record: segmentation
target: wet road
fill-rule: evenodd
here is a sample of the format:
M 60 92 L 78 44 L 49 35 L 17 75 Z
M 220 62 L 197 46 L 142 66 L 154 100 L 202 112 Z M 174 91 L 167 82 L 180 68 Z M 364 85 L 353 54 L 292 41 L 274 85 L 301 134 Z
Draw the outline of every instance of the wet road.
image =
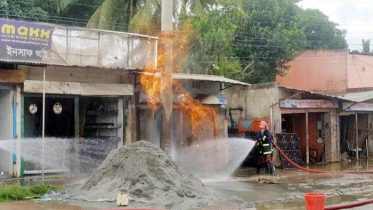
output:
M 237 171 L 235 179 L 227 180 L 209 180 L 203 183 L 213 193 L 227 198 L 227 200 L 220 203 L 204 209 L 251 209 L 255 210 L 276 209 L 305 209 L 305 204 L 303 194 L 309 192 L 321 192 L 326 193 L 326 205 L 333 205 L 364 200 L 373 199 L 373 174 L 344 175 L 322 174 L 312 174 L 293 169 L 283 170 L 277 170 L 278 176 L 272 179 L 267 176 L 258 176 L 254 174 L 255 169 L 249 168 L 243 168 Z M 0 203 L 0 209 L 54 209 L 58 210 L 63 209 L 75 209 L 79 210 L 84 209 L 106 208 L 115 207 L 115 204 L 96 203 L 79 203 L 73 202 L 69 204 L 64 204 L 49 202 L 41 204 L 33 201 L 10 203 Z M 373 170 L 373 161 L 369 160 L 362 160 L 349 163 L 339 163 L 323 165 L 313 165 L 309 168 L 320 170 Z M 373 204 L 355 208 L 353 209 L 357 210 L 373 209 Z M 38 183 L 38 180 L 33 179 L 22 184 Z M 262 183 L 263 178 L 266 181 L 276 182 L 274 184 Z M 59 183 L 60 181 L 52 179 L 52 182 Z M 67 182 L 64 179 L 61 183 Z
M 216 191 L 222 191 L 229 195 L 236 196 L 248 203 L 245 207 L 256 209 L 305 209 L 304 193 L 313 192 L 321 192 L 326 193 L 326 205 L 336 205 L 344 203 L 353 202 L 370 199 L 373 199 L 373 174 L 359 174 L 355 175 L 349 174 L 344 175 L 322 174 L 313 174 L 296 170 L 277 170 L 278 176 L 272 180 L 275 184 L 262 183 L 258 182 L 263 178 L 254 174 L 254 169 L 241 169 L 235 174 L 239 177 L 234 181 L 225 182 L 205 183 L 208 187 Z M 363 170 L 373 170 L 373 160 L 361 160 L 358 161 L 319 165 L 313 165 L 308 168 L 319 170 L 335 171 L 346 170 L 356 171 Z M 356 209 L 373 209 L 372 205 L 355 208 Z

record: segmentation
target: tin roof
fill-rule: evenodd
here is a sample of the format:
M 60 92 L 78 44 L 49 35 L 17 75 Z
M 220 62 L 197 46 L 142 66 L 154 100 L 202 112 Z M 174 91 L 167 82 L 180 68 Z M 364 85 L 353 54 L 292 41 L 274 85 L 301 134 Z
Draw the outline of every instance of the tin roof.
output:
M 235 84 L 237 85 L 250 86 L 250 84 L 227 78 L 223 76 L 210 75 L 194 74 L 193 74 L 173 73 L 172 78 L 178 80 L 186 80 L 203 81 L 207 81 L 225 83 Z M 156 77 L 160 77 L 162 75 L 159 73 L 144 73 L 142 74 L 153 75 Z
M 337 98 L 344 100 L 360 103 L 361 102 L 367 101 L 373 99 L 373 91 L 366 91 L 364 92 L 348 93 L 344 95 L 337 96 Z
M 311 94 L 318 95 L 331 98 L 336 99 L 344 100 L 357 103 L 364 102 L 373 99 L 373 91 L 365 91 L 353 93 L 333 92 L 319 92 L 307 91 L 305 90 L 292 88 L 280 86 L 282 88 L 290 90 L 305 92 L 307 92 Z
M 15 61 L 0 59 L 0 62 L 3 63 L 8 63 L 22 65 L 44 66 L 57 66 L 75 68 L 90 68 L 105 69 L 120 70 L 139 71 L 143 70 L 135 67 L 123 67 L 113 66 L 105 65 L 107 66 L 93 65 L 76 65 L 72 64 L 54 63 L 48 63 L 33 61 Z

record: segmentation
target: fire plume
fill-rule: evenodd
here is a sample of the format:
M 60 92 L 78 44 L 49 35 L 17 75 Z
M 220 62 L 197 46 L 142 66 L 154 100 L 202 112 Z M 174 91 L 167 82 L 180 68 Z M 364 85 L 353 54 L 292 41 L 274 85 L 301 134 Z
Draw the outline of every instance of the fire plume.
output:
M 190 95 L 185 95 L 180 98 L 178 105 L 183 114 L 186 115 L 189 121 L 191 128 L 192 133 L 195 137 L 197 134 L 197 129 L 203 126 L 207 126 L 212 127 L 216 130 L 215 125 L 216 112 L 213 108 L 203 105 L 199 100 L 195 99 Z
M 141 75 L 140 73 L 140 82 L 142 86 L 142 88 L 144 92 L 148 98 L 148 105 L 152 107 L 153 109 L 157 109 L 156 108 L 157 103 L 159 103 L 159 97 L 161 90 L 161 80 L 159 77 L 155 77 L 155 71 L 150 68 L 149 69 L 145 69 Z
M 193 98 L 193 97 L 189 92 L 184 89 L 179 81 L 174 80 L 172 83 L 173 88 L 179 96 L 179 99 L 177 103 L 180 110 L 187 118 L 190 124 L 191 130 L 193 135 L 197 136 L 197 130 L 202 127 L 207 127 L 212 128 L 217 131 L 215 121 L 217 114 L 215 110 L 211 107 L 203 105 L 199 100 Z M 166 90 L 171 87 L 162 85 L 160 76 L 162 76 L 161 70 L 158 71 L 151 66 L 143 71 L 140 75 L 140 81 L 142 88 L 148 99 L 148 105 L 155 109 L 157 105 L 161 103 L 160 96 L 161 92 Z M 193 37 L 194 31 L 191 24 L 186 24 L 182 26 L 184 30 L 178 31 L 174 31 L 173 37 L 173 54 L 172 59 L 173 67 L 173 72 L 180 72 L 181 64 L 188 59 L 188 53 L 190 37 Z M 165 55 L 164 51 L 161 47 L 158 51 L 158 65 L 161 67 L 165 65 Z

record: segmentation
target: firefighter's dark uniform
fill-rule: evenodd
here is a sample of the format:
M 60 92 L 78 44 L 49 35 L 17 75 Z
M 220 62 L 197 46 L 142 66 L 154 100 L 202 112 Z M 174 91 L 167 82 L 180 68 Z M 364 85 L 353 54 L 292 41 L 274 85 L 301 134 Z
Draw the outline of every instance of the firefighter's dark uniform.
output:
M 256 143 L 256 151 L 255 149 L 256 155 L 256 165 L 257 169 L 256 174 L 260 174 L 260 171 L 262 167 L 266 164 L 266 160 L 264 155 L 263 154 L 263 143 L 262 141 L 258 139 L 258 141 Z M 266 166 L 266 174 L 268 174 L 268 170 Z
M 275 169 L 273 163 L 273 147 L 272 143 L 273 137 L 271 133 L 266 129 L 263 133 L 263 135 L 260 130 L 257 134 L 257 138 L 261 147 L 262 155 L 263 155 L 265 159 L 266 167 L 270 175 L 276 175 L 275 173 Z

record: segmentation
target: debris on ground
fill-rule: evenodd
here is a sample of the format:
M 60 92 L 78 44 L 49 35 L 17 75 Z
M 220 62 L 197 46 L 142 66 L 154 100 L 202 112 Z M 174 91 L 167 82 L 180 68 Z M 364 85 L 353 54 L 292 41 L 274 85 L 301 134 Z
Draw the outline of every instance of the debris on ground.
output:
M 351 162 L 351 160 L 348 155 L 347 152 L 345 152 L 341 154 L 340 157 L 342 162 Z
M 150 142 L 143 141 L 139 141 L 129 145 L 113 150 L 102 163 L 100 167 L 96 169 L 88 180 L 81 185 L 72 187 L 69 192 L 69 196 L 82 197 L 90 201 L 104 199 L 115 200 L 120 189 L 129 189 L 128 193 L 130 206 L 138 204 L 155 207 L 168 208 L 187 209 L 201 205 L 205 205 L 211 202 L 212 197 L 204 186 L 201 181 L 177 166 L 163 150 Z
M 37 199 L 37 201 L 66 201 L 67 197 L 68 197 L 67 192 L 66 190 L 62 190 L 59 192 L 57 192 L 53 190 L 48 190 L 48 192 L 43 195 L 42 195 L 40 199 Z M 26 198 L 26 200 L 38 198 L 39 197 L 29 197 L 29 199 Z
M 273 184 L 278 183 L 276 178 L 272 176 L 258 176 L 257 178 L 257 182 L 260 183 L 268 183 Z

